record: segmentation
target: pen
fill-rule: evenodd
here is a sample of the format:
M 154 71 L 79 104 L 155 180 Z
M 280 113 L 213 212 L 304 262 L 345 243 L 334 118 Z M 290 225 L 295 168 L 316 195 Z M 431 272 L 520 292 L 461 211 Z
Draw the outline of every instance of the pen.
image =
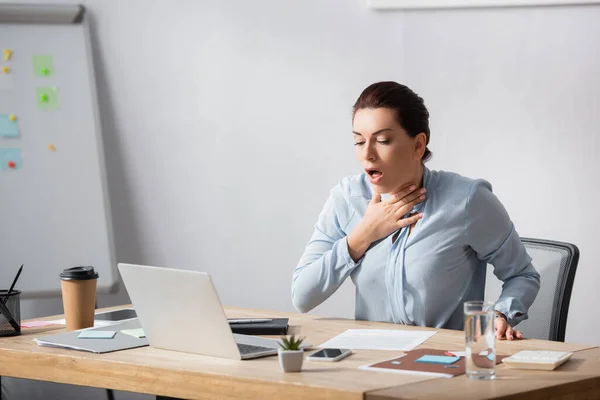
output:
M 17 273 L 7 293 L 3 302 L 6 306 L 6 304 L 8 301 L 8 299 L 13 290 L 16 283 L 21 273 L 23 268 L 23 264 L 22 264 Z
M 264 318 L 266 319 L 230 319 L 227 321 L 231 324 L 254 323 L 260 323 L 271 322 L 274 320 L 272 319 L 268 319 Z

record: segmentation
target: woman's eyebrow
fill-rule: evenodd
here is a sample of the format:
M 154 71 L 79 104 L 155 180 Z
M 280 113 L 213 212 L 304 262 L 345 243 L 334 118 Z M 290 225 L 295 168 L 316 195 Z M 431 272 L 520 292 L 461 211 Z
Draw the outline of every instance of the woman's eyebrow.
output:
M 386 131 L 393 131 L 393 129 L 389 128 L 385 128 L 380 130 L 379 130 L 373 133 L 372 136 L 380 134 Z M 353 132 L 354 135 L 363 136 L 361 133 L 354 131 Z

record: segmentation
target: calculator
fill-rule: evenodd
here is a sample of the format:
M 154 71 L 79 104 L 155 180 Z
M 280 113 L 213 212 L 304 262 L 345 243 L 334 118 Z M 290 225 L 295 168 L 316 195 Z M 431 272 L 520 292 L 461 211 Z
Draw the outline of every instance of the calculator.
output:
M 512 368 L 539 370 L 553 370 L 571 358 L 573 354 L 572 352 L 549 351 L 545 351 L 523 350 L 509 357 L 503 359 L 503 363 Z

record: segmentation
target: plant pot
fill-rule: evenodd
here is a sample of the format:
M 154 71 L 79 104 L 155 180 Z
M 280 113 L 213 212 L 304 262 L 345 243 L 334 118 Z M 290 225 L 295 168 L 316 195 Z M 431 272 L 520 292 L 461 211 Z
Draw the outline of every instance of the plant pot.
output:
M 304 350 L 285 350 L 280 348 L 278 350 L 278 354 L 280 365 L 284 372 L 297 372 L 301 371 L 304 357 Z

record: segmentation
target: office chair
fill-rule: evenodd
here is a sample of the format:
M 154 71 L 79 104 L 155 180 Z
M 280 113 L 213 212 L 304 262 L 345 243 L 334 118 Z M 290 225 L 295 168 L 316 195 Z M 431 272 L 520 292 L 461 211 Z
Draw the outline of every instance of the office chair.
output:
M 579 258 L 579 251 L 576 245 L 567 243 L 527 238 L 521 238 L 522 242 L 532 258 L 532 263 L 540 275 L 540 289 L 535 301 L 529 310 L 529 318 L 517 325 L 517 329 L 522 330 L 524 337 L 564 342 L 569 305 L 576 270 Z M 496 301 L 500 295 L 503 282 L 496 278 L 493 274 L 493 267 L 489 264 L 486 279 L 485 300 Z

